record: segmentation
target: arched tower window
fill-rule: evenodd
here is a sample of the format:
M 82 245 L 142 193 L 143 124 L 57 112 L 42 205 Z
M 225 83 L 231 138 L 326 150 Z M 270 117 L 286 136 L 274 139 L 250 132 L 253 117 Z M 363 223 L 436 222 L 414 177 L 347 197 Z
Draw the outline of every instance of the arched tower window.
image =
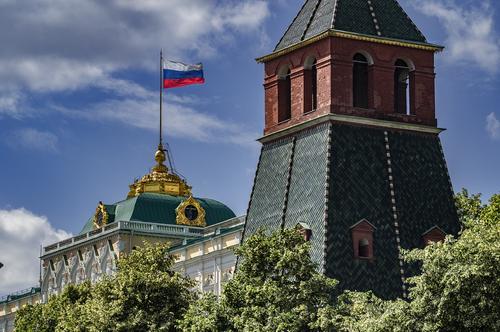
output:
M 361 108 L 369 108 L 368 101 L 368 67 L 369 63 L 367 58 L 363 54 L 357 53 L 353 58 L 353 106 Z
M 308 113 L 313 111 L 317 109 L 318 99 L 318 93 L 317 70 L 317 60 L 313 57 L 308 57 L 304 63 L 304 85 L 303 89 L 304 97 L 304 105 L 303 112 Z
M 287 120 L 291 118 L 291 106 L 292 102 L 291 91 L 291 72 L 288 67 L 284 73 L 280 75 L 278 96 L 279 100 L 278 113 L 278 122 L 282 122 Z
M 400 59 L 395 62 L 394 87 L 394 105 L 395 113 L 409 115 L 411 106 L 410 94 L 411 89 L 410 82 L 410 69 L 407 63 Z
M 318 93 L 317 84 L 317 71 L 316 60 L 314 60 L 314 61 L 311 68 L 310 87 L 311 85 L 311 100 L 312 98 L 311 105 L 311 111 L 316 110 L 317 108 L 317 91 Z

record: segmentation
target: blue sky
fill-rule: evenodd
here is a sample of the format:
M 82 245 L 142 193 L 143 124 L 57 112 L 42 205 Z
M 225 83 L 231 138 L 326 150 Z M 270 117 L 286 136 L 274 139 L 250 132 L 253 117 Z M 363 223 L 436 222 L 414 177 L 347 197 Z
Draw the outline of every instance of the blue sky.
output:
M 187 178 L 196 196 L 214 198 L 226 203 L 238 214 L 245 214 L 259 152 L 259 144 L 255 142 L 263 130 L 263 67 L 253 59 L 270 52 L 302 5 L 302 0 L 150 0 L 140 1 L 44 0 L 39 2 L 5 0 L 0 2 L 0 124 L 0 184 L 0 253 L 10 252 L 12 256 L 37 255 L 39 242 L 49 243 L 78 232 L 100 201 L 111 203 L 124 199 L 134 178 L 143 176 L 153 164 L 153 156 L 157 141 L 158 85 L 158 52 L 162 46 L 167 58 L 188 62 L 204 62 L 207 84 L 167 91 L 165 99 L 166 135 L 174 155 L 177 170 Z M 455 191 L 463 187 L 488 197 L 500 189 L 500 16 L 500 2 L 475 0 L 400 0 L 401 4 L 430 41 L 447 46 L 443 53 L 437 54 L 437 115 L 440 127 L 448 128 L 441 136 Z M 12 290 L 23 282 L 13 269 L 3 271 L 5 280 L 17 279 L 15 283 L 0 283 L 0 293 Z M 24 244 L 32 251 L 15 251 L 11 248 Z M 22 269 L 28 268 L 34 261 L 30 258 Z

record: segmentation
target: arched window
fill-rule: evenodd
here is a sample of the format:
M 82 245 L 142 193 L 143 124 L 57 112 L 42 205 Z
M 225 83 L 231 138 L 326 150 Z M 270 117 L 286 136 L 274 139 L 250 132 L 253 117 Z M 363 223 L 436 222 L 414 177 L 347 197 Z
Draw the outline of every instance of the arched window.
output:
M 317 109 L 318 99 L 317 69 L 317 63 L 315 58 L 311 57 L 305 61 L 304 66 L 304 113 L 312 112 Z
M 353 106 L 361 108 L 369 108 L 368 101 L 368 66 L 369 64 L 367 59 L 363 54 L 357 53 L 353 58 Z
M 370 256 L 370 245 L 368 240 L 364 238 L 360 240 L 358 244 L 358 256 L 361 258 L 369 258 Z
M 410 115 L 410 107 L 411 103 L 410 98 L 410 70 L 408 65 L 404 60 L 398 59 L 395 64 L 394 84 L 394 103 L 395 113 Z
M 317 109 L 317 71 L 316 60 L 315 60 L 311 68 L 311 76 L 310 80 L 311 90 L 311 95 L 312 103 L 311 111 Z
M 291 93 L 291 78 L 290 76 L 291 72 L 289 67 L 284 74 L 280 77 L 279 84 L 279 88 L 278 97 L 279 101 L 278 112 L 278 122 L 282 122 L 287 120 L 291 118 L 291 106 L 292 102 Z

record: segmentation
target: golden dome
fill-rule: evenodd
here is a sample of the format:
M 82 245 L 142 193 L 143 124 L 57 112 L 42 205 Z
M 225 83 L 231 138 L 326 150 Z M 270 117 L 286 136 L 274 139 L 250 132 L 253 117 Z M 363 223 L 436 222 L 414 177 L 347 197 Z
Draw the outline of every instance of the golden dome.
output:
M 191 196 L 191 187 L 187 185 L 187 183 L 177 175 L 173 173 L 170 173 L 167 167 L 164 163 L 166 160 L 165 150 L 162 144 L 160 143 L 155 154 L 155 160 L 157 163 L 152 169 L 150 173 L 145 175 L 139 180 L 134 181 L 134 183 L 129 186 L 130 190 L 128 194 L 127 198 L 131 198 L 139 195 L 143 193 L 153 193 L 166 194 L 174 196 Z

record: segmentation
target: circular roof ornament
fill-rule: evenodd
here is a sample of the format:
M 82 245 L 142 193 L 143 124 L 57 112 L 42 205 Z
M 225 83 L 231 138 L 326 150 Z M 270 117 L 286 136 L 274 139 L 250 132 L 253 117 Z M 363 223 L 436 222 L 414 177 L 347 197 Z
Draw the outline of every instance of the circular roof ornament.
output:
M 184 225 L 200 227 L 206 227 L 206 221 L 205 219 L 206 213 L 199 201 L 195 199 L 191 196 L 190 196 L 180 204 L 176 209 L 176 223 L 180 225 Z

